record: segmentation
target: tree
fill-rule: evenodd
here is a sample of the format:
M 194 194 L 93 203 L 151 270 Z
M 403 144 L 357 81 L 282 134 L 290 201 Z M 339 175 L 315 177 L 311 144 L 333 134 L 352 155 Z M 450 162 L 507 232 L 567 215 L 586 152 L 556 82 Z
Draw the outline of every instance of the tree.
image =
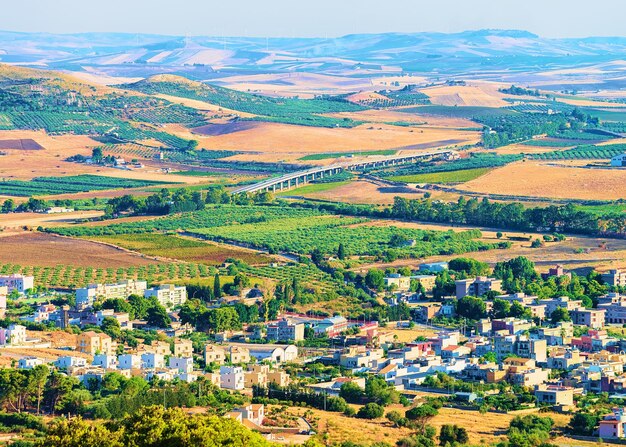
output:
M 15 207 L 15 203 L 13 199 L 7 199 L 3 202 L 2 209 L 2 213 L 9 213 L 14 211 Z
M 423 404 L 423 405 L 409 409 L 405 415 L 408 420 L 414 421 L 416 425 L 420 432 L 424 432 L 427 422 L 434 417 L 438 415 L 438 410 L 431 405 L 427 404 Z
M 132 313 L 136 319 L 144 319 L 146 318 L 149 306 L 149 303 L 147 299 L 141 296 L 133 294 L 129 296 L 128 300 Z
M 587 413 L 579 412 L 573 415 L 568 426 L 572 433 L 576 435 L 587 436 L 593 435 L 595 429 L 599 421 L 599 416 Z
M 467 431 L 465 428 L 456 425 L 446 424 L 441 427 L 440 432 L 439 439 L 441 447 L 447 444 L 465 444 L 468 442 L 469 438 Z
M 80 417 L 69 419 L 58 419 L 52 423 L 48 429 L 44 440 L 40 441 L 37 445 L 41 447 L 51 446 L 60 447 L 123 447 L 124 445 L 120 440 L 121 432 L 117 431 L 111 431 L 101 424 L 93 424 L 86 422 Z
M 565 308 L 561 307 L 557 307 L 552 313 L 550 317 L 553 324 L 555 324 L 562 321 L 565 322 L 571 321 L 571 317 L 568 310 Z
M 115 339 L 119 338 L 121 335 L 121 330 L 119 322 L 116 318 L 108 316 L 104 318 L 100 327 L 104 333 Z
M 229 306 L 227 306 L 209 310 L 208 315 L 208 326 L 212 331 L 217 333 L 229 330 L 241 329 L 242 325 L 238 314 L 234 308 Z
M 473 320 L 477 320 L 486 317 L 486 306 L 485 302 L 481 298 L 469 296 L 466 296 L 457 301 L 457 307 L 456 311 L 459 316 L 467 318 Z
M 343 398 L 350 403 L 360 403 L 364 395 L 364 390 L 355 382 L 351 381 L 343 383 L 340 389 L 339 396 Z
M 384 272 L 378 269 L 373 268 L 369 270 L 365 278 L 365 283 L 369 288 L 377 290 L 382 290 L 384 286 Z
M 376 419 L 382 417 L 384 414 L 384 407 L 378 404 L 374 403 L 368 403 L 359 409 L 357 413 L 357 418 L 368 419 Z
M 189 140 L 187 144 L 187 148 L 185 148 L 189 151 L 195 151 L 198 147 L 199 144 L 197 140 Z
M 102 161 L 103 157 L 103 152 L 101 147 L 94 147 L 92 151 L 92 159 L 95 163 L 99 163 Z
M 220 277 L 218 273 L 216 273 L 214 279 L 213 290 L 214 288 L 214 295 L 215 299 L 218 299 L 222 297 L 222 288 L 221 286 Z
M 491 311 L 493 318 L 505 318 L 509 316 L 511 308 L 511 304 L 507 301 L 497 298 L 493 300 L 493 306 Z
M 470 276 L 477 276 L 485 274 L 489 272 L 489 265 L 486 263 L 478 261 L 474 259 L 468 258 L 456 258 L 449 261 L 449 266 L 450 270 L 459 272 L 463 272 Z
M 346 258 L 346 253 L 345 248 L 343 243 L 340 243 L 338 247 L 337 254 L 338 259 L 343 260 Z
M 371 400 L 381 405 L 385 406 L 390 404 L 399 402 L 399 393 L 380 376 L 373 376 L 367 380 L 365 388 L 365 394 L 369 400 Z
M 166 310 L 163 306 L 157 305 L 149 308 L 147 314 L 147 322 L 149 326 L 161 328 L 165 328 L 170 327 L 172 322 Z

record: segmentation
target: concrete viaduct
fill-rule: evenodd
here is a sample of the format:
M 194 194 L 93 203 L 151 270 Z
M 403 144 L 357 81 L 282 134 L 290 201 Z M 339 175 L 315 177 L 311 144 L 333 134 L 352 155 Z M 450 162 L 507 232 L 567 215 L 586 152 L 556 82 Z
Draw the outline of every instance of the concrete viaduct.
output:
M 306 184 L 313 180 L 322 178 L 325 176 L 336 174 L 344 170 L 352 171 L 356 171 L 367 168 L 382 167 L 411 163 L 428 158 L 439 156 L 450 156 L 456 152 L 452 150 L 439 150 L 409 155 L 393 156 L 369 160 L 365 160 L 350 162 L 350 161 L 336 164 L 311 168 L 306 170 L 289 173 L 278 177 L 270 178 L 260 182 L 249 185 L 238 187 L 232 191 L 233 194 L 246 193 L 253 193 L 263 191 L 269 191 L 274 192 L 286 190 Z

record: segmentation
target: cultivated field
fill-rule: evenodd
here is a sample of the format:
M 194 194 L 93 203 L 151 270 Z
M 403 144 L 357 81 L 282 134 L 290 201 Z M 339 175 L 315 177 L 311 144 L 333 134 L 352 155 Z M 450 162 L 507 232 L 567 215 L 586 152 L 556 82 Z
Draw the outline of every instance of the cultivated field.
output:
M 493 193 L 524 196 L 597 200 L 614 200 L 626 197 L 626 170 L 616 169 L 586 169 L 579 166 L 587 162 L 558 161 L 553 163 L 533 161 L 526 161 L 511 164 L 494 170 L 483 176 L 464 184 L 459 188 L 470 192 Z
M 27 266 L 53 267 L 62 264 L 69 264 L 74 266 L 97 267 L 127 267 L 148 265 L 156 262 L 137 254 L 107 245 L 84 240 L 62 237 L 50 234 L 33 232 L 25 232 L 8 236 L 0 238 L 0 264 L 13 264 Z
M 418 199 L 423 197 L 423 193 L 408 187 L 394 187 L 362 180 L 359 180 L 347 183 L 342 182 L 331 188 L 327 189 L 324 184 L 312 186 L 306 186 L 288 191 L 283 195 L 292 196 L 302 196 L 307 198 L 336 201 L 354 203 L 387 205 L 393 203 L 395 195 L 410 199 Z
M 439 86 L 422 89 L 422 92 L 428 95 L 433 104 L 452 106 L 473 106 L 502 107 L 511 105 L 501 98 L 507 96 L 502 93 L 498 92 L 498 85 L 494 84 L 481 84 L 462 86 Z
M 180 137 L 197 139 L 202 147 L 246 152 L 228 159 L 230 160 L 261 161 L 271 162 L 284 161 L 296 161 L 301 157 L 309 154 L 323 152 L 344 152 L 365 150 L 404 149 L 416 145 L 425 145 L 433 148 L 447 145 L 449 140 L 457 140 L 459 145 L 478 142 L 479 132 L 434 128 L 415 128 L 378 124 L 366 124 L 351 128 L 329 128 L 311 127 L 274 123 L 260 123 L 253 128 L 223 135 L 205 136 L 189 133 L 178 133 Z

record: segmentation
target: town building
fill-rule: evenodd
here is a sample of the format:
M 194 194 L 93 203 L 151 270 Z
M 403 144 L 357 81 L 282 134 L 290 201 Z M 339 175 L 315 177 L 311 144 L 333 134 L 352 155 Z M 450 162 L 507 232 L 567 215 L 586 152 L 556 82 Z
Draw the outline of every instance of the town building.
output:
M 400 275 L 400 274 L 395 273 L 389 275 L 384 278 L 384 284 L 385 288 L 388 288 L 393 290 L 402 291 L 406 291 L 410 290 L 411 281 L 410 277 Z
M 103 333 L 97 333 L 93 331 L 87 331 L 78 335 L 77 344 L 77 350 L 80 352 L 91 355 L 100 354 L 115 355 L 116 345 L 109 336 Z
M 319 321 L 314 327 L 314 333 L 317 335 L 326 334 L 330 338 L 335 337 L 339 335 L 349 327 L 348 320 L 341 316 L 332 316 Z
M 187 300 L 187 291 L 185 286 L 177 286 L 169 284 L 163 284 L 156 287 L 145 290 L 144 295 L 146 297 L 155 297 L 162 306 L 168 309 L 183 305 Z
M 17 346 L 25 344 L 27 338 L 26 329 L 24 326 L 16 324 L 12 324 L 7 328 L 0 328 L 0 345 L 8 345 Z
M 459 280 L 455 280 L 456 288 L 456 298 L 460 299 L 466 296 L 481 296 L 490 291 L 501 292 L 502 281 L 494 278 L 489 278 L 485 276 L 480 276 L 475 278 Z
M 610 162 L 612 167 L 626 167 L 626 154 L 619 154 L 621 155 L 614 156 L 611 160 Z
M 432 263 L 424 263 L 419 265 L 419 270 L 422 271 L 430 272 L 435 273 L 444 272 L 442 271 L 448 270 L 449 267 L 447 262 L 436 262 Z
M 0 318 L 4 318 L 6 313 L 7 305 L 8 286 L 3 286 L 1 287 L 0 288 Z
M 220 384 L 221 388 L 233 390 L 243 390 L 245 387 L 245 378 L 243 368 L 238 366 L 220 366 Z
M 174 340 L 174 350 L 173 355 L 177 357 L 193 357 L 193 342 L 188 339 L 180 339 L 178 338 Z
M 619 407 L 621 408 L 614 408 L 613 413 L 606 416 L 599 423 L 598 436 L 603 439 L 612 439 L 625 437 L 626 431 L 626 408 Z
M 224 349 L 218 346 L 210 344 L 206 344 L 204 352 L 204 356 L 205 364 L 208 365 L 212 363 L 220 365 L 224 363 L 226 359 L 226 354 Z
M 247 348 L 240 346 L 230 346 L 228 350 L 228 355 L 230 363 L 237 364 L 246 364 L 250 362 L 250 352 Z
M 113 299 L 127 299 L 131 294 L 143 296 L 147 288 L 147 281 L 138 281 L 130 279 L 131 280 L 125 280 L 115 284 L 91 284 L 84 288 L 80 288 L 76 290 L 76 304 L 78 308 L 83 308 L 91 306 L 99 298 L 104 300 Z
M 600 329 L 604 326 L 605 322 L 605 317 L 606 309 L 599 308 L 597 309 L 586 309 L 581 307 L 577 309 L 570 311 L 570 316 L 572 320 L 573 324 L 578 325 L 586 326 L 595 329 Z
M 18 360 L 18 369 L 23 369 L 27 370 L 35 368 L 37 366 L 43 365 L 43 360 L 39 358 L 33 356 L 29 356 L 27 357 L 23 357 Z
M 298 341 L 304 339 L 304 331 L 305 325 L 302 323 L 297 323 L 284 318 L 275 323 L 271 323 L 266 326 L 267 331 L 266 336 L 268 340 L 283 341 Z
M 610 286 L 617 287 L 621 287 L 626 286 L 626 272 L 622 271 L 618 269 L 613 269 L 601 274 L 601 277 L 604 283 Z
M 537 400 L 538 405 L 562 406 L 567 407 L 572 406 L 574 402 L 573 396 L 574 392 L 573 388 L 559 385 L 547 384 L 540 384 L 535 386 L 534 394 Z
M 15 290 L 21 294 L 25 293 L 25 291 L 34 288 L 34 276 L 27 276 L 20 274 L 13 274 L 9 275 L 0 275 L 0 287 L 7 287 L 7 293 L 9 294 Z

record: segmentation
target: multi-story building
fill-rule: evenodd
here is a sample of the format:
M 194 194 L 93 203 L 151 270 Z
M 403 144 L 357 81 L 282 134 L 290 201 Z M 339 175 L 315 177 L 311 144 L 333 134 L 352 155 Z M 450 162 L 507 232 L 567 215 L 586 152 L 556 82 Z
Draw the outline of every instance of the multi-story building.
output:
M 410 277 L 403 276 L 399 274 L 390 274 L 384 278 L 384 287 L 399 291 L 407 291 L 410 289 L 411 279 Z
M 626 273 L 618 269 L 613 269 L 600 275 L 605 284 L 615 287 L 621 287 L 626 286 Z
M 24 293 L 25 291 L 34 287 L 34 276 L 27 276 L 19 274 L 13 274 L 11 275 L 4 275 L 0 276 L 0 287 L 7 287 L 7 292 L 10 293 L 14 290 L 20 293 Z
M 193 357 L 169 357 L 169 369 L 175 369 L 182 373 L 191 373 L 193 370 Z
M 140 355 L 134 354 L 123 354 L 118 356 L 118 368 L 121 370 L 132 370 L 141 369 L 142 365 L 142 359 Z
M 43 365 L 43 360 L 39 358 L 33 356 L 29 356 L 27 357 L 23 357 L 18 360 L 18 369 L 32 369 L 36 367 L 36 366 Z
M 174 356 L 179 357 L 193 357 L 193 342 L 188 339 L 178 339 L 178 338 L 174 340 Z
M 529 330 L 535 325 L 532 322 L 525 320 L 512 317 L 507 317 L 509 318 L 495 319 L 492 322 L 492 331 L 505 331 L 512 335 L 520 334 Z
M 553 406 L 571 406 L 574 404 L 573 395 L 573 388 L 558 385 L 548 384 L 540 384 L 535 386 L 534 394 L 539 405 L 546 404 Z
M 333 316 L 320 321 L 315 325 L 314 329 L 315 335 L 320 335 L 325 333 L 330 338 L 335 337 L 339 335 L 348 328 L 348 320 L 341 316 Z
M 545 313 L 548 319 L 557 308 L 564 308 L 569 311 L 581 308 L 582 307 L 582 300 L 571 300 L 568 296 L 556 297 L 558 298 L 543 299 L 539 301 L 539 304 L 545 305 Z
M 234 366 L 220 366 L 220 382 L 221 388 L 233 390 L 243 390 L 245 387 L 245 379 L 244 372 L 242 367 Z
M 246 364 L 250 362 L 250 352 L 247 348 L 239 346 L 230 346 L 228 353 L 229 358 L 231 363 L 236 364 Z
M 425 293 L 431 293 L 435 287 L 436 283 L 437 275 L 413 275 L 410 277 L 411 281 L 415 281 L 419 283 L 423 288 Z
M 256 364 L 254 365 L 249 365 L 244 373 L 244 384 L 245 388 L 251 388 L 256 385 L 257 386 L 266 386 L 268 381 L 267 377 L 269 373 L 270 369 L 268 365 L 260 364 Z
M 153 288 L 145 290 L 144 295 L 146 297 L 156 297 L 156 298 L 162 306 L 168 309 L 183 305 L 187 300 L 187 291 L 185 286 L 177 286 L 169 284 L 164 284 Z
M 456 296 L 458 300 L 466 296 L 481 296 L 491 291 L 501 292 L 502 281 L 494 278 L 489 278 L 485 276 L 480 276 L 475 278 L 459 280 L 455 281 L 456 287 Z
M 604 324 L 619 324 L 621 325 L 626 324 L 626 303 L 622 302 L 618 302 L 616 303 L 598 304 L 598 310 L 604 311 Z
M 11 324 L 7 329 L 0 328 L 0 345 L 11 345 L 16 346 L 25 344 L 27 339 L 26 330 L 24 326 L 16 324 Z
M 599 422 L 598 436 L 603 439 L 609 439 L 622 438 L 626 436 L 626 408 L 614 408 L 613 413 L 604 417 L 604 419 Z
M 577 309 L 570 311 L 570 316 L 572 320 L 573 324 L 578 325 L 586 326 L 595 329 L 600 329 L 604 326 L 605 322 L 605 317 L 606 309 L 601 308 L 595 309 L 586 309 L 581 307 Z
M 106 300 L 111 299 L 126 299 L 131 295 L 138 295 L 143 296 L 147 288 L 147 281 L 125 280 L 115 284 L 91 284 L 84 288 L 80 288 L 76 290 L 76 303 L 77 307 L 82 308 L 89 307 L 99 298 Z
M 88 331 L 80 334 L 77 340 L 77 350 L 83 353 L 92 355 L 99 354 L 111 355 L 115 354 L 116 345 L 109 336 L 103 333 L 97 333 L 93 331 Z
M 220 365 L 224 363 L 226 359 L 225 349 L 215 345 L 207 344 L 205 347 L 204 356 L 205 364 L 208 365 L 212 363 Z
M 582 364 L 582 360 L 578 349 L 564 348 L 556 348 L 551 351 L 547 361 L 547 367 L 551 369 L 570 370 Z
M 297 323 L 284 318 L 275 323 L 268 324 L 266 327 L 268 331 L 266 335 L 268 340 L 285 341 L 298 341 L 304 339 L 304 331 L 305 325 L 302 323 Z
M 148 369 L 165 368 L 165 358 L 162 354 L 150 353 L 146 352 L 146 353 L 141 354 L 141 364 L 143 369 Z
M 0 318 L 4 318 L 6 313 L 7 303 L 8 288 L 7 286 L 4 286 L 0 287 Z

